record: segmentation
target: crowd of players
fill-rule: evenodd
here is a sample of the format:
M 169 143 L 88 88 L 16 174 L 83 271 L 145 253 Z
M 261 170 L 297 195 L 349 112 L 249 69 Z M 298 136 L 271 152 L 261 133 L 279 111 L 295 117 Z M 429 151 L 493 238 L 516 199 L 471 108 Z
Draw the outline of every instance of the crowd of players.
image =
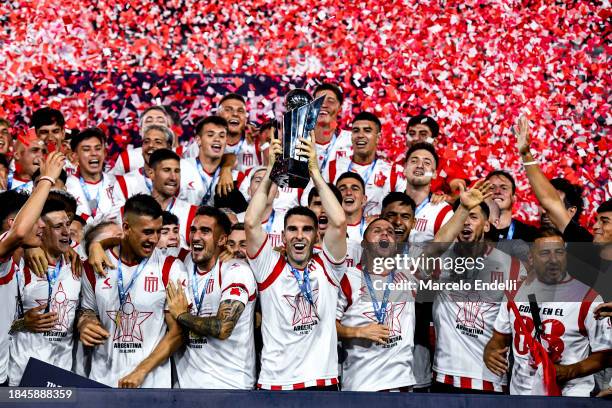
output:
M 172 118 L 162 106 L 151 106 L 141 114 L 142 147 L 125 151 L 110 170 L 106 168 L 106 134 L 97 127 L 67 136 L 62 113 L 45 107 L 32 114 L 32 130 L 11 141 L 8 121 L 0 120 L 0 214 L 2 234 L 0 242 L 0 382 L 18 386 L 30 356 L 114 387 L 244 389 L 335 389 L 365 391 L 469 392 L 582 396 L 609 393 L 612 339 L 610 274 L 612 265 L 612 200 L 600 203 L 592 233 L 578 222 L 583 206 L 580 188 L 561 178 L 547 180 L 530 150 L 528 121 L 519 117 L 514 131 L 523 167 L 543 211 L 539 229 L 513 218 L 515 187 L 513 175 L 500 169 L 477 181 L 461 163 L 442 159 L 435 142 L 440 129 L 433 118 L 414 116 L 408 124 L 406 154 L 393 164 L 376 151 L 382 125 L 374 113 L 362 112 L 354 116 L 350 131 L 335 128 L 344 97 L 335 84 L 323 83 L 314 90 L 314 97 L 326 97 L 312 137 L 301 140 L 297 150 L 308 162 L 311 181 L 306 189 L 280 188 L 270 179 L 270 171 L 282 149 L 273 121 L 255 129 L 248 122 L 247 102 L 237 93 L 223 96 L 215 113 L 197 122 L 191 142 L 180 145 L 172 130 Z M 408 271 L 389 266 L 375 273 L 375 259 L 419 253 L 443 259 L 481 256 L 485 266 L 470 276 L 485 281 L 516 281 L 516 290 L 491 292 L 437 291 L 430 300 L 415 290 L 374 290 L 380 284 L 419 281 L 456 282 L 458 272 L 451 267 Z M 556 370 L 552 381 L 545 371 L 549 360 Z M 539 304 L 526 299 L 538 292 Z

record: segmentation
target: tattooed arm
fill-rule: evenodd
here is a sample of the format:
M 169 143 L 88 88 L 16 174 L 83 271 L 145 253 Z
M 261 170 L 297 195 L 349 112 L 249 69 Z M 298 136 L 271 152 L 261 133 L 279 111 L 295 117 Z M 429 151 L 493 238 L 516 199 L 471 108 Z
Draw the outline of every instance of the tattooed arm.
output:
M 221 302 L 216 316 L 204 317 L 191 315 L 188 310 L 188 302 L 182 289 L 169 282 L 167 289 L 167 305 L 170 313 L 177 321 L 182 326 L 187 328 L 197 334 L 203 336 L 209 336 L 224 340 L 230 336 L 245 307 L 243 303 L 237 300 L 225 300 Z

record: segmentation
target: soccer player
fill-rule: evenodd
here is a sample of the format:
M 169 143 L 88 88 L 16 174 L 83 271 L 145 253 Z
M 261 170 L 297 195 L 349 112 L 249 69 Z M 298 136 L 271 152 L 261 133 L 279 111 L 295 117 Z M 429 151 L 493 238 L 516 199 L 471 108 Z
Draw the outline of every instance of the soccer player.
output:
M 325 97 L 314 132 L 314 137 L 317 154 L 317 159 L 323 174 L 325 174 L 329 162 L 340 156 L 350 156 L 351 144 L 351 133 L 347 131 L 339 129 L 338 117 L 341 112 L 344 98 L 341 90 L 338 86 L 331 83 L 322 83 L 315 88 L 314 93 L 314 98 Z
M 535 276 L 523 283 L 516 294 L 500 307 L 492 337 L 487 345 L 484 356 L 484 362 L 491 371 L 501 375 L 508 371 L 507 352 L 511 346 L 514 357 L 510 388 L 510 393 L 514 395 L 527 395 L 551 393 L 553 387 L 558 386 L 562 396 L 589 396 L 594 386 L 593 374 L 608 366 L 612 347 L 612 328 L 607 319 L 597 321 L 593 312 L 602 301 L 600 296 L 592 289 L 568 275 L 565 242 L 557 230 L 541 230 L 532 247 L 530 259 Z M 555 364 L 556 378 L 550 378 L 546 388 L 545 376 L 538 366 L 544 363 L 538 359 L 534 360 L 534 356 L 539 354 L 551 364 Z M 533 319 L 540 319 L 541 330 L 537 329 Z M 535 303 L 528 298 L 530 294 L 535 294 Z
M 377 218 L 370 223 L 365 231 L 363 243 L 365 247 L 362 262 L 353 268 L 349 268 L 341 283 L 342 289 L 337 309 L 337 330 L 347 356 L 342 365 L 342 390 L 355 391 L 409 390 L 415 383 L 412 366 L 415 322 L 415 313 L 413 292 L 408 285 L 412 281 L 416 290 L 416 282 L 410 273 L 394 268 L 375 267 L 375 258 L 393 258 L 398 252 L 393 224 L 382 218 Z M 399 290 L 384 286 L 391 284 L 406 285 Z
M 42 166 L 42 174 L 41 181 L 34 189 L 30 197 L 15 191 L 7 191 L 0 194 L 0 228 L 3 232 L 0 236 L 0 299 L 5 300 L 5 305 L 0 310 L 0 384 L 7 382 L 9 354 L 9 329 L 14 319 L 16 310 L 17 284 L 15 273 L 23 265 L 22 258 L 23 254 L 21 248 L 40 247 L 43 227 L 40 215 L 50 190 L 63 167 L 65 158 L 60 152 L 54 152 L 48 156 Z M 38 317 L 53 320 L 53 314 L 46 313 Z
M 170 280 L 183 282 L 186 286 L 187 275 L 181 262 L 172 257 L 165 256 L 156 248 L 162 225 L 162 209 L 154 198 L 139 193 L 126 201 L 122 226 L 123 236 L 117 245 L 105 252 L 107 269 L 107 277 L 95 274 L 91 266 L 86 265 L 82 286 L 82 311 L 78 325 L 80 339 L 85 346 L 93 346 L 90 378 L 94 380 L 113 387 L 128 388 L 171 388 L 170 357 L 182 344 L 181 328 L 166 310 L 166 299 L 165 288 Z M 93 247 L 101 243 L 90 244 L 89 255 L 93 259 Z
M 414 216 L 416 205 L 413 199 L 403 192 L 391 192 L 383 199 L 381 216 L 391 223 L 394 227 L 395 239 L 396 243 L 407 243 L 411 231 L 414 225 L 415 215 Z
M 240 389 L 252 389 L 255 383 L 254 310 L 256 295 L 256 286 L 252 271 L 245 262 L 234 259 L 224 262 L 218 258 L 226 244 L 230 226 L 230 222 L 226 215 L 214 207 L 200 206 L 192 226 L 190 238 L 191 252 L 185 260 L 185 265 L 190 273 L 188 288 L 193 297 L 191 305 L 179 286 L 178 291 L 171 282 L 168 288 L 168 309 L 181 326 L 189 330 L 185 350 L 175 358 L 179 388 Z
M 280 140 L 271 140 L 268 170 L 259 188 L 252 198 L 245 216 L 245 228 L 247 240 L 247 252 L 258 286 L 263 317 L 262 326 L 263 345 L 261 371 L 258 382 L 258 388 L 277 390 L 303 389 L 312 387 L 337 389 L 338 375 L 335 316 L 340 281 L 345 274 L 346 238 L 346 218 L 343 210 L 321 175 L 313 141 L 302 139 L 298 148 L 300 154 L 307 158 L 310 175 L 318 191 L 328 219 L 328 224 L 320 254 L 313 255 L 313 248 L 317 238 L 317 218 L 312 211 L 304 207 L 296 207 L 288 211 L 284 218 L 285 227 L 282 236 L 285 253 L 275 251 L 262 225 L 263 218 L 271 185 L 270 174 L 276 156 L 282 152 Z
M 74 344 L 73 331 L 75 316 L 78 309 L 81 285 L 80 278 L 73 273 L 70 262 L 63 255 L 70 247 L 70 221 L 63 202 L 51 199 L 46 202 L 42 211 L 42 219 L 44 223 L 42 238 L 42 248 L 49 261 L 45 277 L 39 279 L 27 266 L 20 273 L 20 284 L 18 300 L 18 311 L 26 311 L 25 316 L 13 322 L 9 370 L 10 386 L 18 386 L 29 359 L 35 358 L 70 371 L 73 363 L 73 348 Z M 46 321 L 39 318 L 40 314 L 53 313 L 55 317 Z
M 13 190 L 31 193 L 33 185 L 32 176 L 39 167 L 42 162 L 47 151 L 43 140 L 38 137 L 35 133 L 30 130 L 25 133 L 20 134 L 14 144 L 14 157 L 15 171 L 9 171 L 6 186 L 6 190 Z
M 424 249 L 428 256 L 431 249 L 438 253 L 449 247 L 440 257 L 441 263 L 434 267 L 432 280 L 442 283 L 465 282 L 471 283 L 471 288 L 452 290 L 436 290 L 433 308 L 433 319 L 436 335 L 436 342 L 433 366 L 435 383 L 431 389 L 435 392 L 469 392 L 474 393 L 503 392 L 507 382 L 506 378 L 483 367 L 482 360 L 484 349 L 493 332 L 493 327 L 504 294 L 503 290 L 489 290 L 478 288 L 479 282 L 513 282 L 517 288 L 519 279 L 524 278 L 526 272 L 520 261 L 489 245 L 485 240 L 485 233 L 490 229 L 488 207 L 483 201 L 491 195 L 489 182 L 478 181 L 471 189 L 460 194 L 460 204 L 450 220 L 439 230 L 431 247 Z
M 179 221 L 178 217 L 174 214 L 167 211 L 163 211 L 162 218 L 162 228 L 159 241 L 157 247 L 161 249 L 170 248 L 179 248 L 181 243 L 180 239 L 181 239 L 179 231 Z
M 364 212 L 364 208 L 367 201 L 365 193 L 365 185 L 363 180 L 358 173 L 346 172 L 339 176 L 336 185 L 342 196 L 342 207 L 345 213 L 347 222 L 347 230 L 348 238 L 356 242 L 361 242 L 368 223 L 373 217 L 367 217 Z
M 77 199 L 77 215 L 86 220 L 94 218 L 99 213 L 109 213 L 113 208 L 113 191 L 116 181 L 114 177 L 103 172 L 106 153 L 106 135 L 98 128 L 89 128 L 71 138 L 70 145 L 77 158 L 78 170 L 74 176 L 67 177 L 66 190 Z
M 76 171 L 76 164 L 71 161 L 73 159 L 69 157 L 70 145 L 66 137 L 65 124 L 65 120 L 63 115 L 59 110 L 47 107 L 33 111 L 31 123 L 38 138 L 44 142 L 46 149 L 50 152 L 55 150 L 59 150 L 66 155 L 65 171 L 72 176 Z
M 238 259 L 245 260 L 246 262 L 247 257 L 246 232 L 245 234 L 244 223 L 236 223 L 231 226 L 230 232 L 227 240 L 227 244 L 226 248 L 231 254 L 233 258 Z
M 327 181 L 335 183 L 338 176 L 345 172 L 357 172 L 364 181 L 367 200 L 364 210 L 365 215 L 380 214 L 383 199 L 390 191 L 405 191 L 406 183 L 403 173 L 404 169 L 398 165 L 390 163 L 377 155 L 377 148 L 381 130 L 381 122 L 374 114 L 367 112 L 361 112 L 353 118 L 352 129 L 352 156 L 339 157 L 329 162 L 327 173 Z
M 405 177 L 407 182 L 406 193 L 414 201 L 417 206 L 415 212 L 415 223 L 410 233 L 409 240 L 410 243 L 421 243 L 431 241 L 442 226 L 449 220 L 452 215 L 452 210 L 451 206 L 444 202 L 436 204 L 432 203 L 431 198 L 431 183 L 437 176 L 436 170 L 439 162 L 439 158 L 431 144 L 421 142 L 412 145 L 407 153 L 407 158 L 405 168 Z
M 263 215 L 262 225 L 271 242 L 274 247 L 280 247 L 283 245 L 282 238 L 282 233 L 284 225 L 284 215 L 286 214 L 287 210 L 283 208 L 275 207 L 275 201 L 279 194 L 279 189 L 276 184 L 272 184 L 268 194 L 267 208 Z M 266 175 L 267 168 L 261 166 L 260 168 L 254 169 L 251 175 L 247 194 L 250 198 L 254 196 Z

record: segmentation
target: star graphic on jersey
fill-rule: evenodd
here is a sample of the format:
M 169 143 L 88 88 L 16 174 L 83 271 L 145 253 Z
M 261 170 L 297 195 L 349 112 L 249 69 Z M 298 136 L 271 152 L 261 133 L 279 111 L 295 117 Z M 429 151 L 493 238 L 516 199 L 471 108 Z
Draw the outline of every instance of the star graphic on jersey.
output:
M 485 329 L 484 314 L 496 305 L 495 303 L 482 300 L 479 294 L 452 294 L 451 297 L 458 307 L 456 322 L 461 324 L 467 327 Z
M 304 296 L 303 296 L 301 292 L 296 295 L 283 295 L 293 310 L 292 326 L 299 324 L 309 324 L 315 322 L 316 314 L 312 306 Z M 314 289 L 312 292 L 312 296 L 315 307 L 317 306 L 318 300 L 318 289 Z
M 142 323 L 148 319 L 154 312 L 141 312 L 135 309 L 134 305 L 131 302 L 130 294 L 128 294 L 125 302 L 121 310 L 113 311 L 107 311 L 107 314 L 113 322 L 115 326 L 113 341 L 126 342 L 143 341 L 143 335 L 141 327 Z
M 71 325 L 70 318 L 71 313 L 76 307 L 77 301 L 68 299 L 61 282 L 60 282 L 55 293 L 52 298 L 50 303 L 49 312 L 53 312 L 57 313 L 57 322 L 51 331 L 62 332 L 67 332 Z M 36 299 L 36 301 L 39 305 L 43 305 L 47 304 L 47 299 Z
M 401 323 L 400 316 L 404 308 L 405 308 L 406 302 L 402 302 L 392 303 L 391 302 L 387 304 L 385 316 L 384 323 L 389 330 L 389 337 L 397 336 L 401 335 Z M 378 323 L 377 317 L 374 311 L 371 311 L 362 313 L 366 317 L 374 322 Z

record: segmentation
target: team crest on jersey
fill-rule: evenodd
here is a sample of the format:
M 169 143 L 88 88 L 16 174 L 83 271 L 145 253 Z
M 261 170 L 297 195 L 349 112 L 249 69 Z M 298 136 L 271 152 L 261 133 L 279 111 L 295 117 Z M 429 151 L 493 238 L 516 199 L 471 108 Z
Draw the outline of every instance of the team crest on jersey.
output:
M 476 338 L 480 335 L 484 334 L 484 330 L 486 326 L 487 322 L 485 322 L 484 314 L 496 305 L 492 302 L 487 302 L 481 299 L 479 294 L 463 295 L 459 294 L 455 294 L 450 296 L 456 303 L 458 307 L 456 318 L 456 328 L 465 335 Z
M 303 296 L 301 292 L 296 295 L 283 295 L 286 300 L 293 311 L 292 321 L 293 331 L 299 334 L 308 334 L 319 321 L 315 308 L 317 307 L 318 301 L 318 289 L 312 289 L 312 295 L 314 306 Z
M 49 311 L 57 314 L 57 322 L 51 331 L 43 333 L 50 341 L 59 341 L 65 336 L 71 325 L 70 317 L 72 312 L 76 307 L 78 301 L 68 299 L 67 295 L 64 290 L 61 281 L 50 303 Z M 47 299 L 37 299 L 36 302 L 40 305 L 44 305 L 47 303 Z
M 111 311 L 107 311 L 108 317 L 112 320 L 115 327 L 113 337 L 113 348 L 118 349 L 122 353 L 133 353 L 137 349 L 142 348 L 142 344 L 144 337 L 141 325 L 154 313 L 152 312 L 143 312 L 137 310 L 131 301 L 131 296 L 129 293 L 121 310 Z
M 414 229 L 418 231 L 425 231 L 427 227 L 427 222 L 428 222 L 427 218 L 417 218 L 415 222 Z
M 158 288 L 158 277 L 156 276 L 147 276 L 146 278 L 145 276 L 144 286 L 144 290 L 147 292 L 157 292 Z
M 389 337 L 386 344 L 381 347 L 386 348 L 390 348 L 395 346 L 398 342 L 402 340 L 401 331 L 401 314 L 406 305 L 406 302 L 398 302 L 394 303 L 390 302 L 387 306 L 385 314 L 384 324 L 386 325 L 389 331 Z M 376 314 L 372 311 L 362 313 L 366 317 L 374 322 L 378 322 Z
M 254 161 L 252 153 L 244 153 L 243 156 L 243 165 L 249 167 L 253 166 Z
M 503 282 L 504 280 L 504 275 L 503 271 L 496 270 L 490 272 L 490 282 Z
M 336 152 L 336 158 L 340 158 L 343 157 L 341 158 L 347 157 L 347 152 L 343 150 L 341 150 Z
M 115 186 L 111 185 L 106 188 L 106 192 L 107 198 L 111 199 L 112 200 L 113 195 L 114 187 Z

